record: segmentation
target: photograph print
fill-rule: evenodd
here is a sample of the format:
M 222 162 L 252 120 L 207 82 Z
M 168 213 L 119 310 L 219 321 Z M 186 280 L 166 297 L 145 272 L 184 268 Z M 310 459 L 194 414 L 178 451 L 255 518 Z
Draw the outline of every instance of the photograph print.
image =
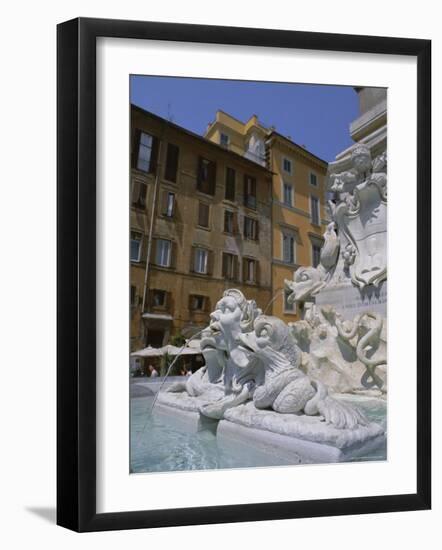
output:
M 130 474 L 141 473 L 387 461 L 387 88 L 377 88 L 131 75 L 130 82 L 130 259 L 130 356 L 127 363 L 130 380 Z

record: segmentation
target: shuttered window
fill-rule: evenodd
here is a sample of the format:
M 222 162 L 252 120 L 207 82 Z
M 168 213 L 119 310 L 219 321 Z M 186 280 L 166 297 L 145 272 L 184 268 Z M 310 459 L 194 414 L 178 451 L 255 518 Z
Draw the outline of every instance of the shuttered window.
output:
M 222 260 L 222 274 L 224 278 L 231 280 L 238 280 L 238 259 L 236 255 L 229 253 L 223 253 Z
M 245 216 L 247 217 L 244 217 L 244 237 L 245 239 L 254 240 L 258 240 L 258 221 L 249 217 Z
M 313 267 L 317 267 L 318 266 L 320 262 L 321 246 L 316 244 L 312 244 L 312 265 Z
M 229 167 L 228 166 L 226 170 L 225 193 L 225 199 L 227 200 L 234 201 L 235 199 L 236 174 L 235 170 Z
M 316 174 L 312 173 L 310 173 L 310 183 L 311 185 L 316 187 L 317 185 L 317 178 Z
M 171 241 L 164 239 L 156 239 L 156 243 L 155 264 L 164 267 L 171 267 L 172 245 Z
M 166 161 L 165 174 L 165 179 L 172 182 L 176 182 L 177 180 L 178 163 L 179 157 L 179 147 L 170 143 L 169 143 L 167 147 Z
M 131 261 L 138 262 L 140 261 L 141 257 L 142 234 L 134 231 L 131 231 L 130 250 L 130 257 Z
M 210 207 L 207 203 L 199 202 L 198 209 L 198 225 L 202 227 L 208 228 L 209 226 L 209 221 Z
M 319 199 L 313 195 L 312 194 L 310 198 L 311 214 L 311 220 L 312 224 L 318 225 L 320 224 L 319 207 Z
M 283 201 L 285 205 L 289 206 L 293 206 L 293 189 L 292 185 L 285 182 L 283 184 Z
M 244 205 L 252 209 L 256 209 L 257 205 L 256 192 L 256 179 L 250 176 L 246 175 L 244 177 Z
M 224 232 L 226 233 L 233 234 L 234 232 L 234 212 L 226 210 L 224 212 Z
M 209 255 L 208 250 L 196 247 L 194 250 L 194 271 L 197 273 L 204 274 L 208 274 L 208 257 Z
M 206 296 L 198 295 L 190 295 L 189 300 L 189 305 L 191 310 L 194 311 L 204 311 L 207 309 L 206 306 L 207 297 Z
M 158 149 L 158 139 L 154 136 L 148 133 L 138 129 L 136 129 L 134 135 L 134 139 L 132 161 L 132 166 L 141 171 L 147 173 L 155 173 L 157 163 Z
M 255 259 L 245 258 L 243 260 L 243 281 L 249 283 L 258 283 L 258 263 Z
M 144 209 L 146 205 L 147 185 L 143 182 L 138 181 L 134 179 L 132 186 L 132 205 L 138 208 L 142 208 Z
M 282 240 L 283 238 L 283 261 L 286 263 L 294 264 L 296 256 L 295 253 L 296 240 L 294 235 L 287 233 L 283 233 Z
M 175 210 L 175 206 L 176 198 L 174 193 L 166 190 L 164 190 L 162 194 L 161 205 L 161 215 L 171 218 L 174 216 Z
M 202 192 L 211 195 L 215 195 L 216 183 L 216 163 L 208 160 L 202 157 L 199 157 L 198 171 L 197 182 L 197 189 Z

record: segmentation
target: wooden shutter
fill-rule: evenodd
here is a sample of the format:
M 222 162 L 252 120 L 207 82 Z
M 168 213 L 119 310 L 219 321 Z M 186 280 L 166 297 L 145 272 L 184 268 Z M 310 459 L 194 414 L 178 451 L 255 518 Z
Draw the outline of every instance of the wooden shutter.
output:
M 147 294 L 147 299 L 146 310 L 148 310 L 152 308 L 153 306 L 153 296 L 154 290 L 153 288 L 149 288 L 149 290 Z
M 156 174 L 158 164 L 159 164 L 158 154 L 159 152 L 159 141 L 157 137 L 153 136 L 152 137 L 152 144 L 151 155 L 150 159 L 149 172 L 153 174 Z
M 176 182 L 177 176 L 178 162 L 179 154 L 179 150 L 178 146 L 169 143 L 167 149 L 166 163 L 165 172 L 165 179 L 170 180 L 168 181 Z
M 260 262 L 257 260 L 255 260 L 255 280 L 256 284 L 260 285 Z
M 198 157 L 197 176 L 197 189 L 201 191 L 202 190 L 203 172 L 203 159 L 200 155 L 200 157 Z
M 176 268 L 177 260 L 177 243 L 173 241 L 171 241 L 170 247 L 171 245 L 170 256 L 170 266 L 173 270 L 174 269 Z
M 216 163 L 211 161 L 208 165 L 208 193 L 211 195 L 215 195 L 216 187 Z
M 203 227 L 208 227 L 209 223 L 209 205 L 202 202 L 199 202 L 198 211 L 198 225 L 202 226 Z
M 235 211 L 233 214 L 233 234 L 238 234 L 239 232 L 238 215 L 237 211 L 236 213 Z
M 212 275 L 213 274 L 214 262 L 214 255 L 212 250 L 208 250 L 207 265 L 207 273 L 208 275 Z
M 141 190 L 141 183 L 138 181 L 134 180 L 132 186 L 132 204 L 133 204 L 137 205 L 139 202 Z
M 257 220 L 255 220 L 255 240 L 258 241 L 259 239 L 259 221 Z
M 196 251 L 196 247 L 194 246 L 191 247 L 190 262 L 190 272 L 195 272 Z
M 233 279 L 236 281 L 240 280 L 239 279 L 239 260 L 238 256 L 234 255 L 233 256 Z
M 243 258 L 242 261 L 242 282 L 246 282 L 248 278 L 247 277 L 247 266 L 248 260 L 245 258 Z
M 161 196 L 160 207 L 160 212 L 162 215 L 166 215 L 167 213 L 168 200 L 168 196 L 169 192 L 166 190 L 162 190 Z
M 153 238 L 155 239 L 152 239 L 151 249 L 150 262 L 148 263 L 155 264 L 156 264 L 157 248 L 157 239 Z
M 228 200 L 234 201 L 235 199 L 235 170 L 227 166 L 226 171 L 226 181 L 225 198 Z
M 209 296 L 205 296 L 204 299 L 204 308 L 203 308 L 206 313 L 210 313 L 211 311 L 211 303 L 210 298 Z
M 227 273 L 227 255 L 226 253 L 222 253 L 222 276 L 225 277 Z
M 131 163 L 133 168 L 137 168 L 137 162 L 138 158 L 140 141 L 141 131 L 140 129 L 135 128 L 133 132 L 132 148 L 131 155 Z

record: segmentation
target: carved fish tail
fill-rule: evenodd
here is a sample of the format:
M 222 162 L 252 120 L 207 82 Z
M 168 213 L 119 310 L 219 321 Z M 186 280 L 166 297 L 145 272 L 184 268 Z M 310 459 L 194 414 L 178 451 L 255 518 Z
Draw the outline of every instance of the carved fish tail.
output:
M 324 417 L 325 422 L 341 429 L 353 429 L 359 426 L 365 426 L 369 424 L 368 420 L 362 412 L 357 408 L 337 400 L 328 395 L 327 389 L 320 381 L 312 381 L 312 385 L 316 387 L 317 391 L 316 395 L 308 402 L 304 408 L 305 414 L 312 415 L 319 414 Z

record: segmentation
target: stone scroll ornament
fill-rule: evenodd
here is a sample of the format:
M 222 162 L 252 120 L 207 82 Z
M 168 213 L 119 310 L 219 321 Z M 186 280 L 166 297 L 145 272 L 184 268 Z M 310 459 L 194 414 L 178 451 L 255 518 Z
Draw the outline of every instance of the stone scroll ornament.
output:
M 368 421 L 358 409 L 331 397 L 325 384 L 308 376 L 300 367 L 302 354 L 290 329 L 282 320 L 272 316 L 262 315 L 255 302 L 247 300 L 238 289 L 226 290 L 211 316 L 211 322 L 201 341 L 201 348 L 207 365 L 190 377 L 188 381 L 170 386 L 168 393 L 183 392 L 199 400 L 198 409 L 201 415 L 218 420 L 223 418 L 226 412 L 251 400 L 257 409 L 274 411 L 283 414 L 300 414 L 319 417 L 336 428 L 349 429 L 367 425 Z

